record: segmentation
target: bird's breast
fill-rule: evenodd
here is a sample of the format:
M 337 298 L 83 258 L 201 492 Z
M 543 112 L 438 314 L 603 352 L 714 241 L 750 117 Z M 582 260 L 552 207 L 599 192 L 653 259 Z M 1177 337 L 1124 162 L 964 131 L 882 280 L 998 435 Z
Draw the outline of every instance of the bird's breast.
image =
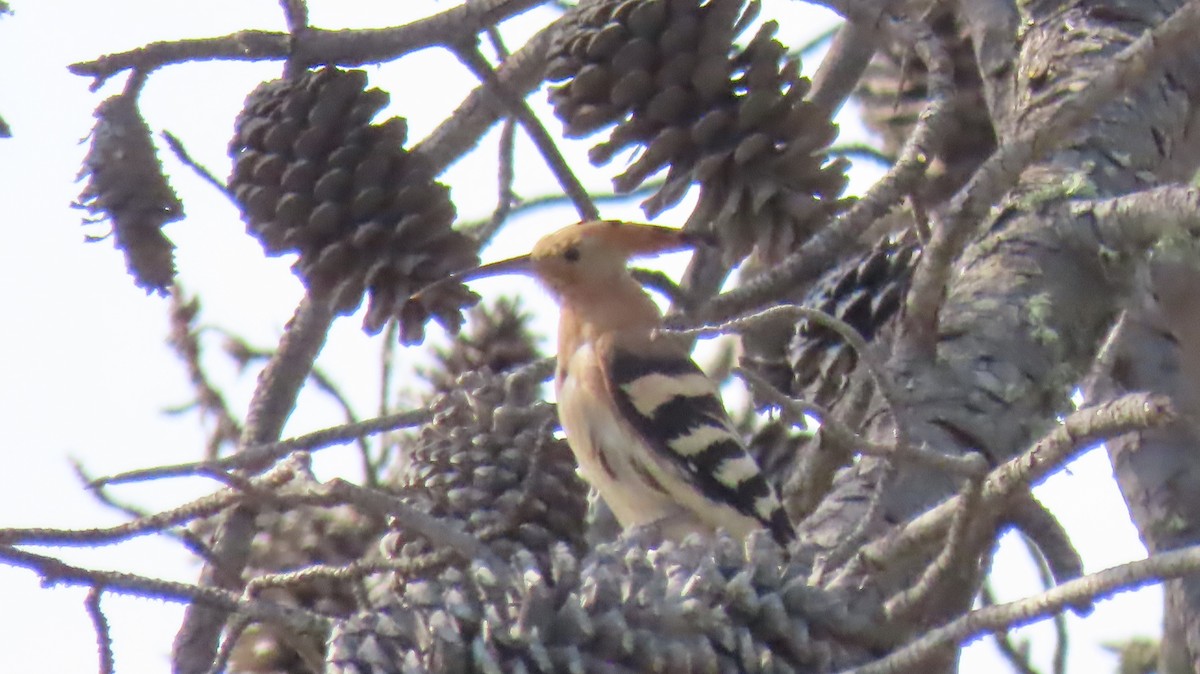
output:
M 594 349 L 584 344 L 573 353 L 556 382 L 559 418 L 583 477 L 599 494 L 625 528 L 651 523 L 675 513 L 679 506 L 671 495 L 658 467 L 654 465 L 641 441 L 628 425 L 622 422 L 608 397 Z

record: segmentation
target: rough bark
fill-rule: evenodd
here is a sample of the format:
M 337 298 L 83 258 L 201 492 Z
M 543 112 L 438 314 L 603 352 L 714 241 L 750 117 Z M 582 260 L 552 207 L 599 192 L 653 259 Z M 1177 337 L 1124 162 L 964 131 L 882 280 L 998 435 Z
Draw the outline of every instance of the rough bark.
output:
M 1195 170 L 1197 147 L 1191 136 L 1200 70 L 1194 53 L 1107 105 L 1053 151 L 1025 170 L 1020 181 L 956 265 L 938 324 L 936 357 L 930 363 L 895 349 L 887 367 L 904 393 L 903 411 L 916 421 L 908 430 L 912 440 L 954 455 L 975 448 L 996 463 L 1010 458 L 1069 407 L 1068 395 L 1084 374 L 1128 293 L 1132 267 L 1107 260 L 1087 212 L 1067 207 L 1076 198 L 1118 196 L 1179 179 Z M 987 17 L 1012 14 L 1011 4 L 964 2 L 965 21 L 983 41 L 984 85 L 1001 146 L 1045 119 L 1054 106 L 1142 32 L 1162 21 L 1176 3 L 1098 2 L 1035 2 L 1020 5 L 1020 22 L 997 22 Z M 803 525 L 805 538 L 817 549 L 835 547 L 867 512 L 877 481 L 889 478 L 885 462 L 869 458 L 838 477 L 832 493 Z M 908 518 L 951 493 L 953 481 L 921 466 L 904 465 L 889 479 L 874 528 Z M 886 572 L 898 586 L 909 583 L 926 559 L 891 560 Z M 1022 25 L 1013 62 L 1004 63 L 1005 49 L 996 29 Z M 869 436 L 877 442 L 891 442 L 896 432 L 889 415 L 879 414 Z M 922 621 L 938 621 L 962 606 L 961 595 L 923 613 Z M 1119 468 L 1126 483 L 1140 470 L 1129 462 Z M 1196 469 L 1180 469 L 1160 472 L 1185 476 Z M 1194 462 L 1172 451 L 1173 461 Z M 1145 535 L 1149 518 L 1137 517 Z

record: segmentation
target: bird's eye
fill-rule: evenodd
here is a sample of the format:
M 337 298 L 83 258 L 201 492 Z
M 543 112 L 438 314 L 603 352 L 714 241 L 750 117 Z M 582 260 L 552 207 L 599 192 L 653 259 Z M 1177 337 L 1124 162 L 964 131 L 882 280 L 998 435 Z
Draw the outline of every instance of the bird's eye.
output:
M 574 262 L 580 260 L 580 252 L 578 248 L 574 246 L 570 246 L 563 253 L 564 259 L 570 262 Z

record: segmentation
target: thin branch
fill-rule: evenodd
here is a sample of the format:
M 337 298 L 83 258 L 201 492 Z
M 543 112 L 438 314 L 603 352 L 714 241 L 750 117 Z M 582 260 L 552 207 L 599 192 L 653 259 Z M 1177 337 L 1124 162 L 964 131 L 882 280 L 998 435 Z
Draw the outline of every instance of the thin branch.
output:
M 979 542 L 991 541 L 994 526 L 984 528 L 979 526 L 981 480 L 966 480 L 960 492 L 959 504 L 953 516 L 943 545 L 934 561 L 928 565 L 914 584 L 897 592 L 884 602 L 884 612 L 888 622 L 902 624 L 911 620 L 915 612 L 925 607 L 934 595 L 941 591 L 947 579 L 960 565 L 977 563 Z
M 493 92 L 493 87 L 484 84 L 472 91 L 445 121 L 411 150 L 427 159 L 434 174 L 439 174 L 462 155 L 476 146 L 485 132 L 503 116 L 510 114 L 509 109 Z M 560 17 L 555 22 L 538 32 L 496 70 L 496 79 L 515 97 L 522 97 L 542 82 L 550 40 L 562 28 L 566 20 Z
M 953 475 L 983 477 L 988 469 L 986 460 L 976 452 L 956 456 L 948 455 L 923 447 L 907 445 L 882 445 L 871 441 L 859 435 L 840 421 L 824 407 L 810 401 L 791 398 L 759 374 L 749 369 L 738 367 L 734 371 L 747 382 L 762 398 L 779 407 L 789 419 L 795 422 L 802 421 L 805 414 L 813 414 L 821 421 L 821 430 L 836 446 L 844 448 L 850 452 L 866 455 L 910 460 L 934 467 Z
M 468 0 L 441 13 L 400 26 L 376 29 L 328 30 L 309 28 L 294 36 L 288 33 L 248 30 L 219 37 L 155 42 L 130 51 L 102 56 L 92 61 L 73 64 L 68 68 L 75 75 L 93 77 L 92 90 L 98 89 L 107 79 L 124 70 L 134 68 L 149 72 L 168 65 L 194 61 L 215 60 L 254 61 L 294 58 L 303 63 L 319 62 L 347 66 L 389 61 L 408 53 L 457 41 L 470 37 L 508 17 L 540 4 L 544 0 Z
M 1048 559 L 1039 546 L 1028 536 L 1020 537 L 1031 559 L 1035 565 L 1043 591 L 1063 583 L 1053 573 Z M 1054 615 L 1052 619 L 1055 633 L 1055 646 L 1053 658 L 1053 674 L 1065 674 L 1067 653 L 1069 636 L 1065 612 L 1061 612 Z M 1078 606 L 1092 606 L 1093 602 L 1089 600 L 1084 602 L 1079 602 L 1071 606 L 1077 610 Z
M 245 591 L 246 596 L 254 597 L 268 588 L 302 586 L 315 580 L 326 581 L 350 581 L 370 576 L 408 569 L 408 562 L 404 559 L 365 560 L 360 559 L 344 565 L 314 564 L 286 572 L 260 575 L 248 580 Z
M 194 500 L 183 505 L 112 527 L 86 529 L 24 528 L 0 528 L 0 544 L 11 545 L 84 545 L 111 544 L 149 533 L 154 533 L 204 517 L 212 516 L 233 505 L 245 501 L 249 498 L 277 488 L 293 479 L 297 474 L 296 466 L 285 464 L 266 474 L 251 481 L 249 490 L 226 489 Z
M 289 32 L 294 35 L 308 29 L 309 25 L 309 14 L 307 4 L 304 0 L 279 0 L 279 3 L 284 12 L 286 25 Z
M 861 143 L 847 143 L 830 146 L 826 153 L 831 156 L 841 156 L 853 159 L 861 159 L 875 163 L 888 168 L 894 164 L 894 158 L 874 147 Z
M 239 444 L 239 454 L 252 447 L 277 442 L 285 422 L 294 410 L 298 396 L 328 336 L 335 314 L 329 301 L 306 295 L 286 328 L 276 353 L 259 375 Z M 224 512 L 212 550 L 221 566 L 206 565 L 201 574 L 200 584 L 240 590 L 242 570 L 249 561 L 251 543 L 257 531 L 255 507 L 244 504 Z M 203 674 L 211 667 L 228 612 L 217 606 L 194 604 L 186 609 L 182 626 L 176 636 L 172 656 L 173 670 L 179 674 Z M 259 462 L 245 461 L 246 470 L 251 473 L 263 470 L 272 463 L 268 460 Z
M 479 50 L 476 40 L 459 42 L 453 49 L 460 61 L 499 98 L 506 104 L 540 152 L 565 193 L 570 197 L 582 221 L 599 219 L 599 212 L 589 195 L 561 154 L 554 139 L 547 131 L 523 97 L 512 92 L 500 79 L 491 65 Z
M 77 477 L 84 486 L 92 490 L 93 496 L 102 504 L 118 511 L 133 519 L 143 519 L 153 515 L 143 509 L 120 501 L 111 495 L 104 486 L 92 487 L 93 479 L 77 461 L 72 460 L 71 465 Z M 218 563 L 208 545 L 194 532 L 185 527 L 164 528 L 162 533 L 177 540 L 200 559 L 208 563 Z
M 490 241 L 512 212 L 514 207 L 520 200 L 514 191 L 515 171 L 515 123 L 515 117 L 509 116 L 503 123 L 499 136 L 498 149 L 497 204 L 490 219 L 479 228 L 471 230 L 471 235 L 483 245 Z M 493 26 L 487 29 L 486 34 L 496 53 L 499 61 L 509 58 L 510 54 L 497 28 Z
M 395 496 L 356 485 L 336 477 L 326 483 L 316 486 L 307 493 L 289 495 L 288 500 L 293 502 L 327 506 L 332 505 L 352 504 L 378 515 L 394 517 L 398 524 L 417 533 L 428 540 L 434 546 L 453 550 L 467 560 L 478 560 L 486 563 L 495 574 L 504 576 L 508 575 L 508 567 L 492 550 L 476 537 L 457 529 L 448 521 L 425 513 Z
M 99 661 L 99 674 L 112 674 L 115 670 L 115 661 L 112 646 L 112 640 L 107 618 L 104 614 L 101 605 L 102 588 L 94 584 L 90 589 L 85 600 L 85 607 L 93 626 L 96 636 Z
M 808 98 L 822 115 L 832 117 L 853 91 L 874 54 L 882 37 L 880 30 L 873 25 L 848 22 L 839 27 L 833 38 L 828 51 L 812 78 L 812 88 Z
M 1131 393 L 1110 401 L 1076 411 L 1021 454 L 991 471 L 985 481 L 981 497 L 981 509 L 992 511 L 1017 492 L 1029 489 L 1083 450 L 1103 440 L 1127 432 L 1162 426 L 1176 417 L 1167 397 L 1142 393 Z M 958 506 L 961 496 L 955 496 L 875 540 L 863 548 L 857 558 L 859 564 L 871 564 L 878 568 L 887 567 L 887 561 L 905 556 L 918 547 L 931 544 L 944 534 Z M 852 577 L 853 573 L 842 573 L 846 578 Z
M 235 615 L 230 621 L 213 663 L 208 674 L 221 674 L 228 671 L 227 669 L 230 659 L 233 655 L 239 641 L 246 630 L 252 623 L 251 619 L 241 615 Z M 247 594 L 248 598 L 255 595 Z
M 590 194 L 592 201 L 598 205 L 613 204 L 617 205 L 638 202 L 650 196 L 662 186 L 663 179 L 648 181 L 632 192 L 619 194 L 610 191 Z M 529 212 L 541 208 L 569 204 L 571 200 L 565 195 L 557 192 L 533 197 L 522 198 L 511 206 L 508 217 Z M 463 222 L 456 227 L 479 240 L 483 240 L 480 233 L 492 224 L 492 219 L 490 218 Z
M 320 368 L 314 365 L 308 375 L 316 387 L 332 398 L 342 411 L 347 425 L 352 426 L 360 422 L 347 396 L 343 394 L 336 382 Z M 255 348 L 229 333 L 225 333 L 228 340 L 227 350 L 234 354 L 235 359 L 244 367 L 254 360 L 259 359 L 269 361 L 274 355 L 273 351 Z M 370 478 L 373 467 L 370 456 L 370 449 L 362 435 L 354 439 L 363 462 L 365 474 Z
M 1148 584 L 1177 578 L 1200 571 L 1200 545 L 1156 554 L 1148 558 L 1104 570 L 1067 583 L 1029 598 L 976 610 L 926 633 L 914 641 L 879 660 L 861 667 L 845 670 L 844 674 L 895 674 L 913 670 L 946 647 L 962 644 L 982 634 L 1010 630 L 1054 615 L 1073 603 L 1104 597 L 1116 592 L 1134 590 Z
M 519 202 L 513 188 L 515 176 L 515 122 L 511 116 L 503 123 L 499 137 L 498 178 L 498 187 L 497 204 L 490 219 L 476 227 L 464 228 L 482 244 L 489 242 L 507 220 Z
M 639 283 L 661 293 L 675 306 L 687 306 L 688 296 L 681 287 L 672 280 L 670 276 L 660 271 L 641 268 L 631 268 L 630 273 Z
M 232 201 L 236 198 L 228 188 L 224 181 L 219 178 L 209 169 L 201 164 L 192 157 L 180 139 L 170 131 L 164 130 L 161 135 L 170 151 L 175 155 L 178 160 L 195 173 L 204 181 L 216 188 L 221 194 Z
M 1017 644 L 1013 642 L 1011 633 L 1005 631 L 992 634 L 996 645 L 1001 654 L 1019 674 L 1043 674 L 1031 664 L 1027 640 Z M 985 582 L 980 592 L 981 606 L 986 607 L 997 605 L 997 601 L 989 583 Z
M 418 409 L 384 416 L 356 423 L 332 427 L 278 442 L 248 447 L 239 453 L 211 461 L 192 462 L 138 469 L 96 479 L 92 483 L 93 487 L 169 477 L 197 475 L 209 475 L 213 473 L 271 464 L 295 452 L 305 451 L 309 452 L 354 441 L 359 437 L 415 426 L 426 422 L 433 417 L 429 409 Z
M 1051 578 L 1047 588 L 1080 577 L 1083 573 L 1083 562 L 1079 553 L 1074 547 L 1067 532 L 1055 515 L 1030 493 L 1018 493 L 1012 498 L 1005 514 L 1007 521 L 1021 533 L 1026 544 L 1036 549 L 1039 563 L 1046 565 Z M 1081 613 L 1086 613 L 1091 607 L 1083 605 L 1074 608 Z
M 222 444 L 236 442 L 242 431 L 241 425 L 236 419 L 226 403 L 224 396 L 209 380 L 208 375 L 201 361 L 201 345 L 195 326 L 195 320 L 200 308 L 199 300 L 195 297 L 190 301 L 185 300 L 183 292 L 177 284 L 171 289 L 171 299 L 168 344 L 185 366 L 191 384 L 196 393 L 196 398 L 202 417 L 206 414 L 215 419 L 215 426 L 209 440 L 205 456 L 211 459 L 219 455 Z
M 908 431 L 905 417 L 899 413 L 902 397 L 883 364 L 870 344 L 853 326 L 823 311 L 795 305 L 781 305 L 748 315 L 738 317 L 716 325 L 706 325 L 689 329 L 670 330 L 683 336 L 694 337 L 744 331 L 762 323 L 769 323 L 781 316 L 811 321 L 836 333 L 853 349 L 867 370 L 893 420 L 897 436 L 897 446 L 908 446 L 911 435 Z
M 61 584 L 92 587 L 102 586 L 106 592 L 159 599 L 192 605 L 197 604 L 216 607 L 229 612 L 236 612 L 261 621 L 293 625 L 297 628 L 320 633 L 329 629 L 331 620 L 308 610 L 263 599 L 245 600 L 237 593 L 208 586 L 195 585 L 147 577 L 121 572 L 88 569 L 71 565 L 55 558 L 26 551 L 6 545 L 0 545 L 0 559 L 11 565 L 30 569 L 39 575 L 47 586 Z

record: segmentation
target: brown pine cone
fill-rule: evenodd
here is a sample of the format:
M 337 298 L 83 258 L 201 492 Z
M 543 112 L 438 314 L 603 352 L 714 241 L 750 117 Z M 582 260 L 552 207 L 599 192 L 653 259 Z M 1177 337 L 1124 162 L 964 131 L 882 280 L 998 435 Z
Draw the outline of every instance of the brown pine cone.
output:
M 434 281 L 478 263 L 476 241 L 450 228 L 456 212 L 445 186 L 435 181 L 426 160 L 403 149 L 407 132 L 405 120 L 396 117 L 374 125 L 370 120 L 388 103 L 389 95 L 378 89 L 366 89 L 367 73 L 326 67 L 291 79 L 264 83 L 248 96 L 229 148 L 235 164 L 229 185 L 242 209 L 249 231 L 260 240 L 268 254 L 298 253 L 294 269 L 313 295 L 330 298 L 339 313 L 351 313 L 370 295 L 363 328 L 375 334 L 392 318 L 400 319 L 405 342 L 419 341 L 429 314 L 454 333 L 462 324 L 461 308 L 479 299 L 461 284 L 441 286 L 420 304 L 408 303 L 410 295 Z
M 803 99 L 811 83 L 799 75 L 799 61 L 787 57 L 786 48 L 773 37 L 778 25 L 767 21 L 744 49 L 736 48 L 733 40 L 757 14 L 756 2 L 744 7 L 742 0 L 617 0 L 579 5 L 568 18 L 569 23 L 552 46 L 548 79 L 567 81 L 551 90 L 551 100 L 569 136 L 583 136 L 615 124 L 607 140 L 593 147 L 590 156 L 594 164 L 606 163 L 622 150 L 638 146 L 640 156 L 613 182 L 618 192 L 631 192 L 653 174 L 669 166 L 664 183 L 642 206 L 650 217 L 677 203 L 693 183 L 701 184 L 701 200 L 692 221 L 718 234 L 732 258 L 741 259 L 755 249 L 766 259 L 781 257 L 803 241 L 844 203 L 838 198 L 845 186 L 845 161 L 827 162 L 824 150 L 836 135 L 836 127 Z
M 183 207 L 167 181 L 153 144 L 149 127 L 139 113 L 135 95 L 121 94 L 105 100 L 95 110 L 97 122 L 91 133 L 91 144 L 80 174 L 89 179 L 76 204 L 98 220 L 108 218 L 111 222 L 115 246 L 124 253 L 128 270 L 139 287 L 165 295 L 175 276 L 172 242 L 162 232 L 162 226 L 183 218 Z

